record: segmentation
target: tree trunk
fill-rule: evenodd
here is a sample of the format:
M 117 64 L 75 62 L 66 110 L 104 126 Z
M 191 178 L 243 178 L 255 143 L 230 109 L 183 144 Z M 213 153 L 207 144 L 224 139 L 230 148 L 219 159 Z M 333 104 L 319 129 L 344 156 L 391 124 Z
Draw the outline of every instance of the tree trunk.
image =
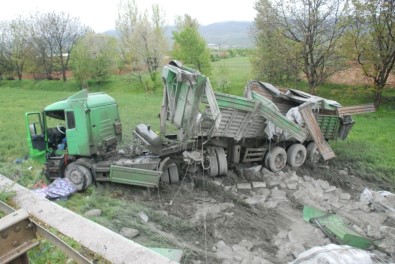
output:
M 66 82 L 67 81 L 66 74 L 66 70 L 64 69 L 62 69 L 63 81 Z
M 382 91 L 380 90 L 376 90 L 375 92 L 374 105 L 376 109 L 378 109 L 381 103 L 382 99 Z
M 382 92 L 384 88 L 385 84 L 385 81 L 383 85 L 379 80 L 375 80 L 374 83 L 374 105 L 376 109 L 378 109 L 382 101 Z

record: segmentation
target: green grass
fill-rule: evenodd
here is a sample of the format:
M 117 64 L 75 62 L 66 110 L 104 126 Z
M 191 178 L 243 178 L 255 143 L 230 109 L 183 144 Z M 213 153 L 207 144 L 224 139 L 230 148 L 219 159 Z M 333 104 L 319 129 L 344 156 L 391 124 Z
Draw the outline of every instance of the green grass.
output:
M 223 92 L 218 86 L 218 76 L 217 76 L 219 68 L 224 66 L 227 68 L 229 76 L 229 88 L 225 92 L 236 95 L 242 95 L 245 87 L 248 82 L 252 77 L 252 68 L 248 57 L 234 57 L 232 58 L 224 59 L 213 63 L 213 76 L 211 79 L 211 83 L 214 89 Z

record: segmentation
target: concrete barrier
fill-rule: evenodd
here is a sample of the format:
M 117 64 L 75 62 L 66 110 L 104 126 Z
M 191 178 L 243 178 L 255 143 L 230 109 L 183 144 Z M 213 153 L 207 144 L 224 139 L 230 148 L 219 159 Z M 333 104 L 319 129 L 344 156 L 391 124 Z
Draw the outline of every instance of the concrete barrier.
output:
M 12 181 L 6 177 L 0 174 L 0 192 L 4 190 L 17 192 L 12 201 L 19 207 L 24 209 L 32 216 L 40 221 L 49 225 L 68 237 L 73 239 L 85 247 L 101 256 L 112 263 L 131 263 L 162 264 L 167 263 L 172 264 L 176 263 L 108 229 L 81 216 L 50 201 L 35 194 L 28 189 Z

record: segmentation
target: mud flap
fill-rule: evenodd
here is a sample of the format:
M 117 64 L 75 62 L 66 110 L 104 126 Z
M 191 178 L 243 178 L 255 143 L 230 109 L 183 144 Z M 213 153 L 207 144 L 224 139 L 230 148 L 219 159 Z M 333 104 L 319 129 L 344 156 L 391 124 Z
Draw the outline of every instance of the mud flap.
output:
M 366 250 L 374 245 L 373 241 L 359 234 L 353 230 L 344 222 L 342 218 L 334 213 L 322 211 L 313 207 L 308 206 L 304 206 L 303 211 L 303 216 L 304 220 L 311 223 L 322 230 L 331 240 L 339 244 L 352 246 L 358 248 Z

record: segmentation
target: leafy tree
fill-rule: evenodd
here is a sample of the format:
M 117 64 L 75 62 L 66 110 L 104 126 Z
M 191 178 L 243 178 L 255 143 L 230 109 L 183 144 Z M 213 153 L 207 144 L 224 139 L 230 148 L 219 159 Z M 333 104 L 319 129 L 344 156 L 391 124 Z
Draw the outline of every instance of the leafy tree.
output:
M 336 54 L 338 42 L 345 31 L 347 27 L 346 19 L 349 11 L 348 0 L 259 0 L 256 5 L 257 15 L 255 22 L 257 26 L 256 37 L 258 40 L 258 44 L 265 48 L 261 54 L 270 53 L 272 57 L 272 65 L 276 63 L 276 56 L 282 57 L 285 45 L 290 45 L 294 46 L 301 70 L 305 75 L 308 81 L 311 93 L 316 94 L 316 87 L 324 81 L 331 74 L 338 69 L 339 63 L 334 62 L 334 55 Z M 264 55 L 261 60 L 264 60 Z
M 173 32 L 174 45 L 173 46 L 173 57 L 184 62 L 185 64 L 189 64 L 196 68 L 201 72 L 207 75 L 211 74 L 210 54 L 210 50 L 209 50 L 206 42 L 200 34 L 199 35 L 198 29 L 199 25 L 196 19 L 194 19 L 185 13 L 184 17 L 179 17 L 177 21 L 177 31 Z
M 382 93 L 385 88 L 387 80 L 394 67 L 395 59 L 395 5 L 394 1 L 380 0 L 353 0 L 354 8 L 354 12 L 352 18 L 352 29 L 346 37 L 345 43 L 357 61 L 362 67 L 364 74 L 373 80 L 374 102 L 377 109 L 380 105 L 382 100 Z
M 99 83 L 105 82 L 110 76 L 115 69 L 117 53 L 116 47 L 117 43 L 115 38 L 102 34 L 97 34 L 93 32 L 90 32 L 78 42 L 72 53 L 71 66 L 74 76 L 80 83 L 82 87 L 86 88 L 88 85 L 87 81 L 92 78 Z
M 6 23 L 2 23 L 0 26 L 0 72 L 3 72 L 7 74 L 11 77 L 15 74 L 17 75 L 19 80 L 21 80 L 25 65 L 28 58 L 30 47 L 29 43 L 28 28 L 28 21 L 20 17 L 18 18 Z
M 262 1 L 264 0 L 257 2 L 255 7 L 261 15 L 259 15 L 255 18 L 253 31 L 255 37 L 256 47 L 251 58 L 254 74 L 256 78 L 280 85 L 297 79 L 300 71 L 300 63 L 299 65 L 300 51 L 298 45 L 284 37 L 282 32 L 278 29 L 274 27 L 272 21 L 277 19 L 275 11 L 268 0 Z
M 140 12 L 134 0 L 127 0 L 126 2 L 122 2 L 119 7 L 118 16 L 116 23 L 116 27 L 119 33 L 120 43 L 121 57 L 125 64 L 129 64 L 134 70 L 142 84 L 148 92 L 155 91 L 160 84 L 158 71 L 162 64 L 163 58 L 168 45 L 164 33 L 164 14 L 158 5 L 152 5 L 151 18 L 147 10 Z M 144 72 L 148 73 L 150 80 L 144 79 Z

